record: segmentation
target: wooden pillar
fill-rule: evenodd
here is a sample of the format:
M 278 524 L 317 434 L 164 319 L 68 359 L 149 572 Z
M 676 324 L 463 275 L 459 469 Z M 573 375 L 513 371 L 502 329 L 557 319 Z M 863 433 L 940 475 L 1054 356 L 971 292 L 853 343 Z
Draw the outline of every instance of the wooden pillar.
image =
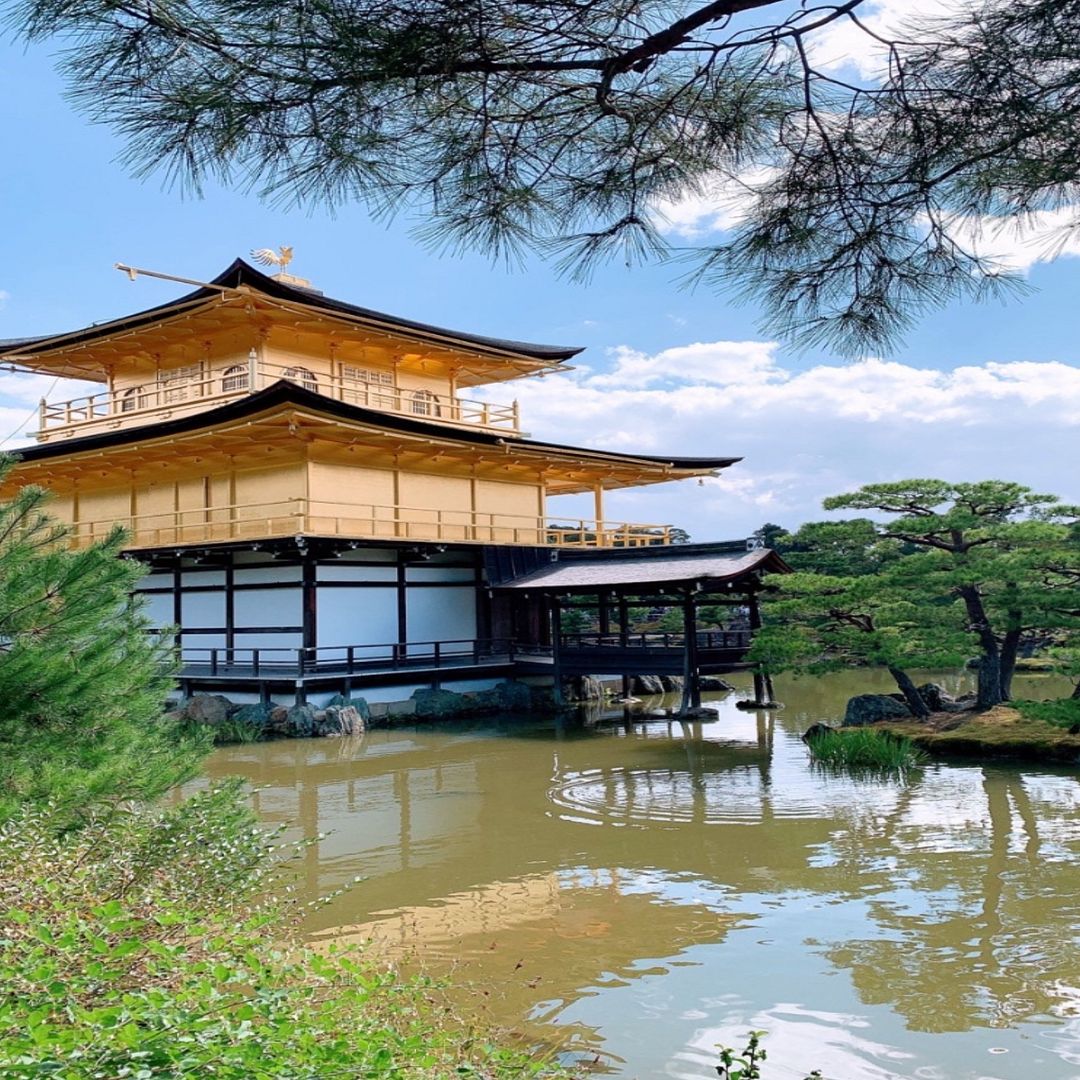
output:
M 397 611 L 397 630 L 398 652 L 401 657 L 407 655 L 408 628 L 407 619 L 407 571 L 404 552 L 399 550 L 397 556 L 396 589 Z
M 596 543 L 598 547 L 606 546 L 603 528 L 603 519 L 604 515 L 603 500 L 603 489 L 602 485 L 598 484 L 594 486 L 594 512 L 596 531 Z
M 754 704 L 761 706 L 770 706 L 774 704 L 773 691 L 771 676 L 764 672 L 756 669 L 753 676 L 754 688 Z M 752 590 L 748 593 L 749 623 L 751 639 L 762 626 L 760 610 L 756 591 Z
M 226 658 L 227 663 L 234 661 L 232 654 L 235 646 L 235 590 L 234 557 L 232 551 L 227 551 L 225 555 L 226 563 L 224 571 L 225 593 L 225 636 Z
M 553 696 L 555 704 L 561 706 L 564 702 L 562 690 L 562 680 L 560 654 L 562 645 L 561 614 L 560 602 L 558 597 L 552 597 L 550 606 L 551 620 L 551 629 L 553 656 Z
M 610 594 L 601 591 L 598 595 L 599 633 L 605 636 L 610 634 Z
M 700 707 L 700 694 L 697 665 L 696 610 L 693 594 L 686 592 L 683 601 L 683 625 L 684 629 L 683 670 L 684 683 L 680 711 L 680 715 L 685 716 L 690 709 Z
M 302 610 L 303 616 L 302 629 L 302 644 L 305 649 L 315 649 L 317 645 L 317 575 L 315 558 L 309 549 L 304 548 L 300 550 L 302 572 Z

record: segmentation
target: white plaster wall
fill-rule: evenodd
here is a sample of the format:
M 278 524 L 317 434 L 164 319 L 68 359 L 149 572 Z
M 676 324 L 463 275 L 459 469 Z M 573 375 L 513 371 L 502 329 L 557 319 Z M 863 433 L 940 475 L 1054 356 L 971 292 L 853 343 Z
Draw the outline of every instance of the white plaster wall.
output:
M 160 627 L 170 625 L 174 622 L 173 595 L 169 594 L 157 594 L 147 595 L 143 597 L 145 603 L 144 612 L 154 627 Z
M 395 566 L 366 566 L 346 565 L 335 563 L 317 566 L 317 580 L 330 582 L 357 581 L 384 582 L 396 582 L 397 576 L 397 570 Z
M 317 640 L 319 647 L 393 643 L 397 640 L 397 602 L 396 589 L 375 587 L 367 589 L 336 588 L 332 585 L 319 585 L 317 600 Z M 390 649 L 382 650 L 366 650 L 358 656 L 372 659 L 389 655 Z
M 203 593 L 186 593 L 182 595 L 181 610 L 181 624 L 184 629 L 221 627 L 225 626 L 225 591 L 215 591 Z
M 406 568 L 406 582 L 473 582 L 475 578 L 475 572 L 472 568 L 428 566 L 414 566 Z
M 292 582 L 299 583 L 302 579 L 302 567 L 283 565 L 279 567 L 239 567 L 234 570 L 234 584 L 258 584 Z
M 408 641 L 423 642 L 476 638 L 476 607 L 475 590 L 471 588 L 410 586 L 407 591 L 407 621 Z
M 234 626 L 241 627 L 298 626 L 303 622 L 301 589 L 298 585 L 294 588 L 276 589 L 253 589 L 234 592 Z
M 294 650 L 302 646 L 302 636 L 300 632 L 291 633 L 249 634 L 238 633 L 234 634 L 235 648 L 269 650 L 282 649 Z M 284 659 L 284 657 L 268 655 L 263 660 Z M 291 656 L 287 659 L 292 660 Z

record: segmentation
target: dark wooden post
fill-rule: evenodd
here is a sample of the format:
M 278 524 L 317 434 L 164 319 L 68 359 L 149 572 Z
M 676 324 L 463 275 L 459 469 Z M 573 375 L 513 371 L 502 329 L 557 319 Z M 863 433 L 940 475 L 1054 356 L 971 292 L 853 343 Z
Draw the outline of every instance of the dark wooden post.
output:
M 690 709 L 700 707 L 700 695 L 697 666 L 696 627 L 696 611 L 693 595 L 688 591 L 683 598 L 683 628 L 684 636 L 683 659 L 683 689 L 680 710 L 680 716 L 686 716 Z
M 561 611 L 559 597 L 552 597 L 550 606 L 553 665 L 553 699 L 556 705 L 560 706 L 564 704 L 562 688 L 561 661 L 560 657 L 562 646 Z
M 752 704 L 762 707 L 768 707 L 774 705 L 772 679 L 768 674 L 756 669 L 753 676 L 754 686 L 754 700 Z M 756 589 L 751 589 L 748 594 L 749 621 L 751 642 L 762 624 Z
M 606 636 L 610 634 L 610 595 L 606 592 L 600 592 L 598 595 L 598 626 L 599 632 L 602 637 Z

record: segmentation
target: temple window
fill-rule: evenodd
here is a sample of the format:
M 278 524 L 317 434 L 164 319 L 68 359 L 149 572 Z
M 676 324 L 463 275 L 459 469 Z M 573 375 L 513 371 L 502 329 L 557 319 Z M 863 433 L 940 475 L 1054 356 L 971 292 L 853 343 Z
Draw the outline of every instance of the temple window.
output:
M 308 369 L 301 367 L 291 367 L 284 370 L 282 377 L 300 385 L 305 389 L 314 392 L 318 392 L 318 383 L 314 374 Z
M 229 392 L 246 389 L 249 384 L 249 373 L 247 365 L 233 365 L 226 368 L 222 373 L 221 386 L 222 392 Z
M 412 413 L 419 415 L 439 415 L 439 411 L 438 400 L 435 394 L 427 390 L 418 390 L 412 396 Z

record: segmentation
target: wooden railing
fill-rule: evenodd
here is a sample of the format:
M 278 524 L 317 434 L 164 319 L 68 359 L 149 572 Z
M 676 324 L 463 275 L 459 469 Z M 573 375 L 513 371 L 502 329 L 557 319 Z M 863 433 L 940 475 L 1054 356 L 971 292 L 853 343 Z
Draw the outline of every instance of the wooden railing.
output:
M 232 648 L 222 647 L 185 647 L 180 648 L 181 677 L 209 676 L 214 677 L 298 677 L 359 672 L 367 670 L 389 671 L 413 668 L 430 668 L 479 666 L 486 663 L 510 662 L 522 651 L 511 639 L 462 639 L 422 642 L 370 644 L 311 648 L 259 647 Z
M 565 547 L 637 547 L 670 544 L 670 526 L 592 521 L 588 519 L 555 518 L 468 510 L 439 510 L 419 507 L 336 503 L 299 498 L 267 503 L 248 503 L 79 521 L 71 526 L 71 546 L 80 547 L 103 538 L 118 524 L 130 533 L 127 547 L 136 549 L 299 536 L 319 536 L 361 540 L 378 539 Z
M 519 404 L 501 405 L 459 398 L 426 390 L 371 383 L 337 374 L 331 375 L 300 368 L 246 359 L 220 365 L 196 378 L 157 381 L 118 391 L 101 393 L 53 403 L 40 401 L 38 441 L 47 441 L 58 436 L 68 437 L 186 415 L 239 398 L 284 379 L 338 401 L 427 421 L 520 434 Z
M 561 634 L 561 649 L 639 648 L 644 649 L 683 649 L 686 642 L 686 634 L 679 632 L 645 632 L 625 634 L 573 633 Z M 752 633 L 748 630 L 707 630 L 696 632 L 696 642 L 698 650 L 745 650 L 750 647 Z

